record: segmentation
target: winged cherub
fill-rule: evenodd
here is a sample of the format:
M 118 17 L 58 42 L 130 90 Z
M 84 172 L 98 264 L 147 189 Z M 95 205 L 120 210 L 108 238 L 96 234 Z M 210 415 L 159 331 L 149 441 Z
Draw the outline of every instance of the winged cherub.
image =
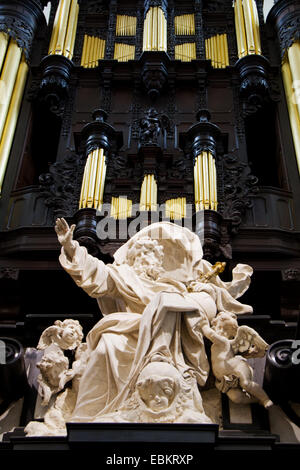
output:
M 207 318 L 202 316 L 198 324 L 203 334 L 212 342 L 211 353 L 212 369 L 216 379 L 216 386 L 221 392 L 226 393 L 231 400 L 236 403 L 245 404 L 256 402 L 261 403 L 265 408 L 269 408 L 273 403 L 260 385 L 253 381 L 253 370 L 245 358 L 263 357 L 268 347 L 267 343 L 261 338 L 255 330 L 247 326 L 240 326 L 239 328 L 235 315 L 223 312 L 220 312 L 212 321 L 210 326 Z

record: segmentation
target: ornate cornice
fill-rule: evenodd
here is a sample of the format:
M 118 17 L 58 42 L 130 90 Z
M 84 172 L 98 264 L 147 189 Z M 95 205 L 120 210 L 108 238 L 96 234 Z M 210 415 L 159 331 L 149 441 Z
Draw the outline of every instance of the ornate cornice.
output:
M 300 39 L 300 0 L 278 0 L 273 7 L 270 12 L 267 18 L 267 22 L 276 30 L 279 41 L 281 56 L 283 58 L 287 50 L 295 41 Z
M 37 0 L 3 0 L 0 4 L 0 31 L 6 32 L 10 37 L 14 38 L 19 46 L 23 51 L 27 60 L 29 60 L 32 43 L 36 32 L 39 25 L 46 24 L 45 18 L 43 12 L 41 2 Z

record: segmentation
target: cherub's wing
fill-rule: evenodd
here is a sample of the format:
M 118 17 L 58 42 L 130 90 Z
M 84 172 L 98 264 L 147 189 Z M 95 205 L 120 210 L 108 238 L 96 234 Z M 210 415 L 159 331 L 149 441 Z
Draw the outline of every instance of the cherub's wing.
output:
M 39 342 L 37 346 L 37 349 L 45 349 L 52 344 L 54 338 L 57 336 L 58 328 L 57 326 L 50 326 L 44 330 L 40 338 Z
M 240 354 L 244 357 L 249 358 L 260 357 L 264 357 L 265 354 L 268 347 L 268 345 L 255 330 L 245 325 L 239 327 L 237 333 L 235 337 L 231 342 L 232 348 L 235 354 Z

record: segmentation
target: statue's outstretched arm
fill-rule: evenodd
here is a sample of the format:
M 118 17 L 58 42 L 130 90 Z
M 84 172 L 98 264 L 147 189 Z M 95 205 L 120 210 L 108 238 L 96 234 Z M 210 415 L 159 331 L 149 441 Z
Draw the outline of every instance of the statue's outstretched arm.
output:
M 62 245 L 67 256 L 70 260 L 72 260 L 75 250 L 76 246 L 73 239 L 73 233 L 75 229 L 75 224 L 70 227 L 64 218 L 59 218 L 56 220 L 55 231 L 56 231 L 59 243 Z

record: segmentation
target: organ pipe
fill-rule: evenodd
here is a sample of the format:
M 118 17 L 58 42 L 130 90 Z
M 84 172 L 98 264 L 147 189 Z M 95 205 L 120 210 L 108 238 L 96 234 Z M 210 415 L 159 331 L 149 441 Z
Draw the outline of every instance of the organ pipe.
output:
M 186 216 L 186 199 L 187 198 L 183 197 L 182 198 L 170 199 L 165 202 L 165 216 L 169 218 L 171 220 L 180 220 Z
M 285 91 L 288 110 L 290 122 L 294 145 L 297 161 L 299 173 L 300 173 L 300 120 L 299 105 L 300 93 L 295 89 L 295 85 L 294 79 L 290 65 L 289 58 L 294 59 L 293 55 L 287 53 L 282 65 L 282 73 Z
M 234 6 L 236 35 L 237 41 L 239 59 L 247 55 L 254 54 L 261 55 L 261 46 L 259 26 L 259 19 L 255 0 L 235 0 Z
M 13 141 L 22 101 L 28 71 L 28 67 L 23 54 L 18 68 L 17 75 L 15 80 L 7 114 L 0 142 L 0 194 L 2 191 L 2 187 L 6 169 Z M 14 43 L 12 39 L 10 43 Z
M 91 152 L 88 156 L 85 167 L 82 184 L 79 205 L 79 209 L 86 208 L 92 208 L 96 209 L 101 210 L 103 202 L 103 197 L 106 173 L 106 165 L 104 151 L 103 149 L 98 148 Z
M 81 66 L 85 68 L 94 68 L 98 66 L 100 60 L 104 59 L 105 51 L 105 40 L 96 37 L 85 35 L 84 38 L 81 61 Z
M 120 196 L 118 197 L 112 197 L 111 204 L 111 211 L 110 216 L 116 219 L 125 219 L 131 217 L 132 213 L 132 201 L 126 198 L 128 197 L 124 196 Z
M 194 35 L 195 33 L 195 18 L 194 14 L 186 14 L 184 15 L 176 16 L 174 20 L 175 32 L 176 35 Z
M 159 7 L 150 7 L 147 13 L 146 17 L 144 21 L 143 44 L 143 51 L 163 51 L 167 52 L 167 20 L 162 9 Z
M 132 16 L 122 15 L 117 15 L 116 22 L 116 36 L 135 36 L 136 34 L 136 30 L 137 18 Z
M 194 178 L 195 200 L 196 211 L 205 210 L 217 210 L 217 182 L 215 161 L 211 152 L 207 151 L 203 151 L 195 158 L 194 173 Z
M 129 60 L 134 60 L 135 56 L 135 46 L 122 43 L 115 43 L 114 54 L 114 59 L 118 60 L 120 62 L 126 62 Z
M 72 60 L 75 42 L 79 11 L 78 0 L 60 0 L 56 13 L 54 21 L 52 34 L 48 52 L 49 55 L 62 55 Z
M 140 204 L 140 211 L 156 211 L 157 209 L 157 183 L 153 174 L 149 174 L 144 176 L 144 178 L 141 189 Z
M 186 62 L 196 59 L 196 44 L 194 43 L 183 43 L 185 44 L 180 44 L 175 46 L 175 58 L 176 60 L 180 60 Z
M 213 68 L 226 68 L 229 64 L 228 43 L 226 33 L 221 35 L 217 35 L 205 40 L 206 60 L 211 60 Z

